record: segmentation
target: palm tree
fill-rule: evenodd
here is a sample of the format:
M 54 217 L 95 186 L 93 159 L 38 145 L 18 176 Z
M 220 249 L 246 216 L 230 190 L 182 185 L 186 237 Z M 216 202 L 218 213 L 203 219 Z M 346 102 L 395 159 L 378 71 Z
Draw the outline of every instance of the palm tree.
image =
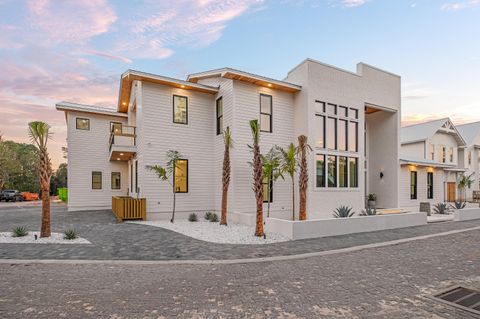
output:
M 282 173 L 287 173 L 291 177 L 292 189 L 292 220 L 295 220 L 295 181 L 294 177 L 297 170 L 297 166 L 296 149 L 293 143 L 291 143 L 286 150 L 280 147 L 281 157 L 281 165 L 280 170 L 281 168 Z
M 253 153 L 253 161 L 251 164 L 253 167 L 253 175 L 254 179 L 253 184 L 253 190 L 255 194 L 256 200 L 256 225 L 255 236 L 262 237 L 264 236 L 263 223 L 263 174 L 262 161 L 259 144 L 260 134 L 258 120 L 252 120 L 249 122 L 251 128 L 253 140 L 253 146 L 249 146 Z
M 157 165 L 147 165 L 146 168 L 156 173 L 158 177 L 159 177 L 161 181 L 167 181 L 171 185 L 173 194 L 173 208 L 172 212 L 171 223 L 174 223 L 175 212 L 176 202 L 176 196 L 177 190 L 175 190 L 174 186 L 175 170 L 182 169 L 182 168 L 176 165 L 176 162 L 184 157 L 176 150 L 168 150 L 166 154 L 167 162 L 165 167 Z M 170 177 L 173 177 L 171 182 Z
M 267 180 L 268 193 L 267 212 L 267 217 L 269 217 L 271 198 L 270 199 L 271 187 L 273 190 L 274 183 L 280 176 L 283 180 L 283 175 L 280 169 L 280 154 L 278 146 L 273 146 L 266 155 L 262 155 L 263 175 Z
M 300 135 L 298 138 L 298 148 L 297 153 L 299 157 L 299 164 L 300 168 L 299 179 L 300 208 L 299 209 L 299 220 L 306 220 L 307 216 L 306 208 L 306 204 L 308 181 L 308 176 L 307 153 L 312 149 L 307 143 L 307 137 L 304 135 Z
M 224 152 L 223 169 L 222 182 L 223 186 L 222 193 L 222 201 L 221 206 L 222 204 L 221 218 L 220 225 L 227 225 L 227 213 L 228 191 L 229 187 L 231 170 L 230 163 L 230 150 L 233 146 L 233 142 L 230 130 L 228 126 L 223 133 L 224 145 Z
M 463 201 L 466 201 L 466 188 L 471 188 L 472 185 L 474 181 L 471 177 L 475 174 L 473 173 L 469 174 L 471 175 L 462 175 L 458 182 L 458 189 L 460 190 L 463 197 Z
M 39 172 L 42 203 L 42 217 L 40 237 L 50 237 L 51 233 L 50 212 L 50 181 L 52 174 L 51 160 L 50 160 L 47 148 L 47 141 L 51 138 L 50 127 L 47 123 L 39 121 L 29 122 L 29 135 L 32 142 L 37 148 L 40 159 L 39 166 Z

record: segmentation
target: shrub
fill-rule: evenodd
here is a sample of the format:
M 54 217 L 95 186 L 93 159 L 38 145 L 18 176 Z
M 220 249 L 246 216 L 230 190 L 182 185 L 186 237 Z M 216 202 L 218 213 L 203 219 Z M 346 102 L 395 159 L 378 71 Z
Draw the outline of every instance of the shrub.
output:
M 459 201 L 455 201 L 453 206 L 452 204 L 451 206 L 452 208 L 460 210 L 460 209 L 464 209 L 466 206 L 466 202 Z
M 197 222 L 198 220 L 197 214 L 193 213 L 191 213 L 188 218 L 188 221 L 193 222 Z
M 74 239 L 78 238 L 78 236 L 77 232 L 73 229 L 69 229 L 64 232 L 64 236 L 63 238 L 67 240 L 74 240 Z
M 356 212 L 353 212 L 351 207 L 343 206 L 341 206 L 334 211 L 333 216 L 336 218 L 348 218 L 352 217 L 355 213 Z
M 377 197 L 375 193 L 370 193 L 369 195 L 368 193 L 367 200 L 370 201 L 376 201 Z
M 367 210 L 362 210 L 362 213 L 361 211 L 360 216 L 370 216 L 377 215 L 377 213 L 376 208 L 372 208 L 368 207 L 368 208 L 365 209 Z
M 12 232 L 12 237 L 23 237 L 28 235 L 28 231 L 27 231 L 26 227 L 20 226 L 18 226 L 14 228 Z
M 434 212 L 437 214 L 447 214 L 448 210 L 447 204 L 442 202 L 440 203 L 436 203 L 438 204 L 434 205 Z
M 206 212 L 204 216 L 205 220 L 210 220 L 213 213 L 211 212 Z
M 212 222 L 217 222 L 219 221 L 219 217 L 218 216 L 216 213 L 212 213 L 210 216 L 210 217 L 209 221 Z

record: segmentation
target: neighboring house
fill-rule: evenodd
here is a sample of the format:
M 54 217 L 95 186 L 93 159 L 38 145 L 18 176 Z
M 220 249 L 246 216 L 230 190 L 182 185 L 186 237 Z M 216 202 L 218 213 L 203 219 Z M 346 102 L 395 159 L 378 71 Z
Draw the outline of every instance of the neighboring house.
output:
M 462 125 L 457 125 L 457 128 L 464 138 L 467 146 L 459 152 L 459 166 L 466 169 L 465 175 L 470 175 L 473 182 L 471 187 L 466 189 L 466 201 L 473 201 L 473 192 L 480 190 L 480 142 L 480 122 L 474 122 Z
M 400 207 L 418 210 L 420 202 L 429 202 L 433 204 L 440 202 L 452 202 L 458 199 L 457 181 L 460 175 L 464 173 L 465 169 L 459 167 L 459 155 L 465 145 L 465 141 L 457 129 L 448 118 L 422 123 L 401 128 L 401 152 L 400 161 L 401 165 L 400 190 Z
M 184 156 L 175 179 L 178 214 L 184 217 L 190 212 L 219 211 L 221 202 L 223 147 L 222 131 L 229 126 L 235 143 L 231 153 L 232 174 L 229 195 L 229 216 L 234 220 L 249 224 L 254 223 L 255 199 L 252 189 L 252 169 L 248 163 L 253 157 L 247 145 L 252 142 L 249 120 L 256 119 L 260 120 L 261 131 L 260 144 L 262 153 L 266 153 L 273 145 L 285 147 L 292 142 L 296 144 L 299 134 L 305 134 L 313 150 L 309 155 L 309 176 L 307 209 L 309 218 L 331 218 L 333 209 L 341 205 L 352 206 L 357 212 L 364 208 L 365 197 L 368 192 L 376 192 L 378 207 L 398 207 L 400 118 L 401 114 L 400 77 L 362 63 L 358 64 L 356 74 L 312 60 L 307 59 L 291 70 L 283 81 L 228 68 L 220 69 L 189 75 L 186 81 L 130 70 L 122 74 L 117 111 L 63 102 L 57 104 L 57 109 L 66 113 L 68 132 L 68 153 L 69 211 L 111 207 L 111 196 L 120 195 L 146 198 L 148 219 L 169 218 L 172 207 L 172 190 L 168 183 L 162 182 L 145 167 L 153 164 L 165 165 L 165 153 L 170 149 L 177 150 Z M 284 180 L 279 180 L 265 198 L 271 201 L 271 217 L 291 218 L 292 197 L 290 179 Z M 298 210 L 298 179 L 296 179 L 296 205 Z

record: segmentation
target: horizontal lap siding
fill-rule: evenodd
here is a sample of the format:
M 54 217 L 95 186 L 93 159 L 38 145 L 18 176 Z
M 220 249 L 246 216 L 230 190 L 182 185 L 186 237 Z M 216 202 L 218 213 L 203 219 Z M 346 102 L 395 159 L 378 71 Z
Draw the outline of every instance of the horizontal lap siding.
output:
M 109 155 L 110 122 L 121 122 L 126 124 L 126 119 L 118 117 L 114 117 L 74 112 L 68 112 L 67 118 L 68 162 L 68 189 L 69 195 L 68 208 L 70 211 L 91 209 L 96 208 L 110 208 L 112 196 L 126 195 L 128 186 L 128 174 L 126 162 L 109 162 Z M 92 171 L 98 171 L 102 172 L 102 190 L 92 190 Z M 111 172 L 121 172 L 121 190 L 111 190 Z M 86 118 L 90 119 L 90 131 L 76 129 L 76 117 Z
M 214 208 L 214 195 L 215 183 L 213 167 L 214 155 L 214 113 L 214 96 L 207 94 L 152 84 L 142 83 L 142 114 L 141 118 L 143 146 L 143 154 L 139 154 L 139 175 L 141 179 L 141 196 L 147 198 L 147 212 L 158 212 L 167 214 L 171 213 L 173 196 L 171 187 L 167 182 L 163 182 L 152 172 L 147 172 L 145 166 L 158 164 L 162 166 L 166 165 L 166 153 L 169 149 L 178 151 L 188 160 L 188 193 L 177 193 L 177 212 L 184 212 L 210 210 Z M 174 94 L 188 97 L 188 125 L 178 124 L 173 123 L 173 98 Z
M 410 200 L 410 174 L 411 168 L 408 166 L 402 166 L 400 173 L 400 206 L 407 209 L 418 210 L 421 202 L 430 202 L 432 208 L 434 204 L 444 201 L 444 197 L 445 185 L 444 186 L 445 178 L 444 171 L 440 169 L 433 169 L 434 177 L 434 187 L 433 191 L 434 195 L 432 200 L 427 198 L 427 168 L 421 167 L 416 167 L 417 175 L 417 200 Z

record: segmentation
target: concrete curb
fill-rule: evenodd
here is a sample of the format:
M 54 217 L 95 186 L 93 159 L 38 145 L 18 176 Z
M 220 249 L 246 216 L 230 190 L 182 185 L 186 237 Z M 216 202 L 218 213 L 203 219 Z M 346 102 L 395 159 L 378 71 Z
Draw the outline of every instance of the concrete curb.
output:
M 394 240 L 379 243 L 375 243 L 325 251 L 300 254 L 294 255 L 251 258 L 240 259 L 214 260 L 96 260 L 40 259 L 0 259 L 0 264 L 97 264 L 120 265 L 208 265 L 254 263 L 295 260 L 323 256 L 360 251 L 366 249 L 378 248 L 416 241 L 471 231 L 480 230 L 480 226 L 467 228 L 432 234 Z

